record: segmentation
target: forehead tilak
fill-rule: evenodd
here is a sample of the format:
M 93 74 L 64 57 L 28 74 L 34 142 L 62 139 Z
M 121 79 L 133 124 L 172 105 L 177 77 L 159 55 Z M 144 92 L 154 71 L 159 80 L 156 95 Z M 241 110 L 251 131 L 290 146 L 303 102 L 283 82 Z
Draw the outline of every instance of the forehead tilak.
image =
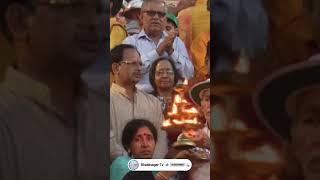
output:
M 136 134 L 136 136 L 152 136 L 152 134 L 150 133 L 145 133 L 145 132 L 141 134 Z

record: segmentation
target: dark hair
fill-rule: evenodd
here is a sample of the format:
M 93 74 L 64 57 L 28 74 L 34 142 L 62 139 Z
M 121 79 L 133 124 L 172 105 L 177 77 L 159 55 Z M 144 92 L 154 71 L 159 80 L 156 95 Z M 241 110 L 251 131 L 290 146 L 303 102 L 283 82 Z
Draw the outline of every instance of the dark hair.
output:
M 112 17 L 116 15 L 120 10 L 122 7 L 122 0 L 110 0 L 110 4 L 112 1 L 113 5 L 113 6 L 111 10 L 111 15 Z
M 18 3 L 22 5 L 23 5 L 31 10 L 35 9 L 34 8 L 32 5 L 32 0 L 0 0 L 0 32 L 2 32 L 5 37 L 6 37 L 9 42 L 12 42 L 12 35 L 9 30 L 8 27 L 6 19 L 6 15 L 7 9 L 8 8 L 10 4 L 14 3 Z
M 157 141 L 157 131 L 155 127 L 150 121 L 143 119 L 133 119 L 127 123 L 123 130 L 122 137 L 122 145 L 127 152 L 139 128 L 143 127 L 147 127 L 151 132 L 153 135 L 155 142 Z
M 172 59 L 163 57 L 159 57 L 161 58 L 156 59 L 151 66 L 149 74 L 149 79 L 150 83 L 156 93 L 156 91 L 157 87 L 156 89 L 155 79 L 156 67 L 159 62 L 164 61 L 168 61 L 171 65 L 173 69 L 174 73 L 174 85 L 176 85 L 179 79 L 183 79 L 182 78 L 177 69 L 175 66 L 175 65 Z
M 125 48 L 126 49 L 133 49 L 137 51 L 139 53 L 136 48 L 135 46 L 127 44 L 121 44 L 119 45 L 118 45 L 112 49 L 110 53 L 111 55 L 111 59 L 112 63 L 118 63 L 122 61 Z
M 167 18 L 167 22 L 172 24 L 175 28 L 178 28 L 175 23 L 174 21 L 169 18 Z

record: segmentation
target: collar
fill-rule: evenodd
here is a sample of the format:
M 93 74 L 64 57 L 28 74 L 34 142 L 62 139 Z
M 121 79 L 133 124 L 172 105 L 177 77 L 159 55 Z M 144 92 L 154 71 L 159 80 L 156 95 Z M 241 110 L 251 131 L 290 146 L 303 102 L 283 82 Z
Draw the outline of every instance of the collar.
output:
M 150 37 L 145 33 L 144 29 L 142 29 L 138 35 L 138 39 L 143 38 L 143 37 L 147 38 L 147 39 L 152 41 Z M 161 35 L 160 39 L 164 38 L 165 37 L 169 35 L 164 31 L 161 33 Z
M 116 92 L 124 96 L 129 99 L 131 99 L 131 97 L 129 97 L 129 96 L 126 89 L 119 85 L 115 83 L 112 83 L 111 88 L 111 90 Z M 138 91 L 135 87 L 135 95 Z

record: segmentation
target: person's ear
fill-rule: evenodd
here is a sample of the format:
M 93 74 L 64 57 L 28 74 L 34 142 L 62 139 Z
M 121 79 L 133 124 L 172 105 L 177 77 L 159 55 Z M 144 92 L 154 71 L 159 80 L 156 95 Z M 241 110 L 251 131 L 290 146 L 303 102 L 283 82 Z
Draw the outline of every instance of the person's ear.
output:
M 112 72 L 113 74 L 117 74 L 119 72 L 120 66 L 118 63 L 112 63 Z
M 18 3 L 14 3 L 9 6 L 5 15 L 6 20 L 8 25 L 8 29 L 14 41 L 27 41 L 29 37 L 29 31 L 32 24 L 32 20 L 30 17 L 30 10 L 26 7 Z

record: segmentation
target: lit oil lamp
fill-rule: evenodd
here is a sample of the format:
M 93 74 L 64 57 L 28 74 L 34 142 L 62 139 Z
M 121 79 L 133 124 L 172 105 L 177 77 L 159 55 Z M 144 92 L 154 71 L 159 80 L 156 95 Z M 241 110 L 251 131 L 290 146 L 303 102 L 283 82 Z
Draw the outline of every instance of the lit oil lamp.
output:
M 178 130 L 182 132 L 178 137 L 176 142 L 174 142 L 172 146 L 177 149 L 191 149 L 189 150 L 200 152 L 201 159 L 206 160 L 210 159 L 210 154 L 208 157 L 208 152 L 200 151 L 195 149 L 202 149 L 196 147 L 193 136 L 195 136 L 197 130 L 201 129 L 204 125 L 198 121 L 199 112 L 195 107 L 184 98 L 184 94 L 187 90 L 188 81 L 186 79 L 182 84 L 178 85 L 175 89 L 177 93 L 174 98 L 171 108 L 167 113 L 167 118 L 162 124 L 162 129 L 169 131 L 173 130 L 176 131 Z

